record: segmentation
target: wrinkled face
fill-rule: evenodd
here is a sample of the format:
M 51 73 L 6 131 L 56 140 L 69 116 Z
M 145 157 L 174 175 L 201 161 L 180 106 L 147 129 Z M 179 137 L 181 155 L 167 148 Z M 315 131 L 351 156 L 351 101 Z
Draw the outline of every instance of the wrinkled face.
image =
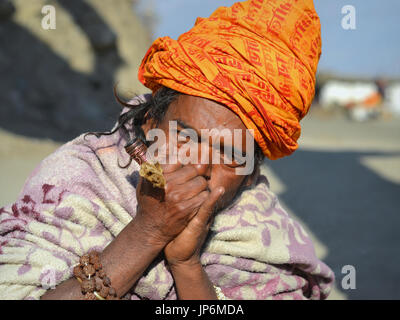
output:
M 206 178 L 208 182 L 208 187 L 210 191 L 220 186 L 225 187 L 225 192 L 217 206 L 217 210 L 225 207 L 229 205 L 241 186 L 248 186 L 257 178 L 258 170 L 257 164 L 249 175 L 243 175 L 237 174 L 239 167 L 245 167 L 246 163 L 241 164 L 233 158 L 232 152 L 230 156 L 233 161 L 230 163 L 223 163 L 226 158 L 225 150 L 232 150 L 242 156 L 246 153 L 246 149 L 252 150 L 251 158 L 255 154 L 252 147 L 248 149 L 248 137 L 246 141 L 246 128 L 238 116 L 233 112 L 227 108 L 213 101 L 203 98 L 187 95 L 180 95 L 169 107 L 164 118 L 156 127 L 164 132 L 166 137 L 166 141 L 173 141 L 175 137 L 169 137 L 174 133 L 170 131 L 170 122 L 174 120 L 177 125 L 177 146 L 178 150 L 191 140 L 183 135 L 190 129 L 197 133 L 198 141 L 196 141 L 196 148 L 198 148 L 198 159 L 199 164 L 187 164 L 194 165 L 200 174 Z M 218 129 L 213 131 L 213 138 L 202 139 L 204 132 L 210 132 L 211 129 Z M 209 161 L 204 162 L 204 155 L 209 155 Z M 145 125 L 143 129 L 146 133 L 150 128 Z M 227 135 L 223 134 L 219 136 L 218 132 L 232 133 Z M 214 161 L 219 156 L 221 161 Z M 156 125 L 150 125 L 152 129 Z M 203 157 L 203 161 L 199 160 Z

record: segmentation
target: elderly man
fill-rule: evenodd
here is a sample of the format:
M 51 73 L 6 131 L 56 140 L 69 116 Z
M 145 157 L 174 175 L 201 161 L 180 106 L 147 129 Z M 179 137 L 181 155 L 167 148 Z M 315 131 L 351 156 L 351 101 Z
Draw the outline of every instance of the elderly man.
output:
M 5 298 L 46 299 L 221 299 L 324 299 L 329 294 L 333 279 L 333 272 L 316 257 L 312 243 L 303 228 L 288 216 L 270 190 L 262 164 L 263 156 L 273 160 L 290 154 L 296 149 L 300 131 L 299 121 L 308 112 L 314 93 L 315 74 L 320 54 L 320 25 L 312 1 L 253 0 L 235 3 L 231 8 L 220 7 L 207 19 L 199 18 L 193 29 L 182 35 L 176 42 L 168 37 L 157 39 L 147 53 L 139 69 L 139 79 L 154 93 L 126 104 L 112 132 L 83 135 L 68 143 L 44 160 L 28 179 L 16 203 L 1 209 L 0 232 L 0 294 Z M 153 129 L 161 130 L 168 142 L 177 141 L 177 150 L 183 149 L 187 141 L 175 137 L 190 130 L 200 137 L 194 142 L 202 160 L 183 164 L 181 158 L 161 165 L 165 182 L 162 198 L 158 196 L 160 190 L 138 175 L 139 165 L 130 160 L 123 146 L 135 139 L 141 139 L 150 147 L 155 144 L 148 139 Z M 202 131 L 228 132 L 233 141 L 217 134 L 217 139 L 203 139 Z M 207 151 L 221 155 L 221 162 L 202 155 Z M 240 168 L 247 167 L 249 160 L 253 165 L 248 173 L 238 174 Z M 233 147 L 235 155 L 232 161 L 225 161 Z M 176 123 L 176 131 L 171 130 L 171 123 Z

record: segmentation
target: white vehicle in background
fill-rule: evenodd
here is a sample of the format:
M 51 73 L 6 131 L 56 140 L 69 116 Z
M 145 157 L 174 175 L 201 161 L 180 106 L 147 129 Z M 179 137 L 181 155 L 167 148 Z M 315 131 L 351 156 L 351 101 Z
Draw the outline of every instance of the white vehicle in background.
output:
M 321 107 L 326 109 L 338 106 L 346 109 L 350 118 L 356 121 L 364 121 L 378 116 L 380 113 L 382 98 L 379 92 L 379 88 L 375 83 L 335 81 L 328 81 L 322 88 L 320 94 L 320 103 Z
M 326 108 L 337 105 L 344 107 L 350 104 L 360 104 L 374 94 L 378 93 L 378 88 L 376 84 L 372 83 L 365 83 L 357 82 L 355 83 L 339 81 L 329 81 L 322 87 L 320 95 L 320 99 L 321 107 Z

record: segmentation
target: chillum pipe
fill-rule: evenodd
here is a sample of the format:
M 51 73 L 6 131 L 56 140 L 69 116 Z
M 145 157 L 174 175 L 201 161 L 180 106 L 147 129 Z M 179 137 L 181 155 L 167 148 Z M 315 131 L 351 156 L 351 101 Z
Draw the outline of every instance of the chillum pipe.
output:
M 164 189 L 166 183 L 161 166 L 158 162 L 154 163 L 148 159 L 146 157 L 147 146 L 145 144 L 141 139 L 134 138 L 125 145 L 125 149 L 129 156 L 138 163 L 140 167 L 139 174 L 141 176 L 152 184 L 154 188 Z
M 129 142 L 125 145 L 125 149 L 132 159 L 134 159 L 139 165 L 140 167 L 144 162 L 148 162 L 147 161 L 146 155 L 147 147 L 141 139 L 135 138 Z

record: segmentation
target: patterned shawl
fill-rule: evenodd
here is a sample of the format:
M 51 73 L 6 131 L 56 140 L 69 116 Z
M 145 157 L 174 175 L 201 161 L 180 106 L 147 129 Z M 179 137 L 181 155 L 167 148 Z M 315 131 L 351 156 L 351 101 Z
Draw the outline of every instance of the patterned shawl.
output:
M 129 158 L 124 149 L 126 140 L 120 130 L 113 135 L 100 137 L 88 136 L 85 141 L 82 135 L 65 144 L 41 162 L 28 178 L 16 202 L 0 209 L 0 299 L 39 299 L 46 291 L 48 285 L 60 283 L 72 276 L 72 266 L 78 262 L 80 256 L 92 249 L 102 250 L 135 217 L 137 203 L 135 190 L 138 180 L 138 166 L 134 162 L 126 169 L 119 168 L 117 163 L 126 164 Z M 324 299 L 329 295 L 335 275 L 324 263 L 317 259 L 312 242 L 304 229 L 283 210 L 276 196 L 270 191 L 263 167 L 262 174 L 255 187 L 241 193 L 231 206 L 218 213 L 204 247 L 201 260 L 211 281 L 222 289 L 228 299 Z M 166 267 L 166 262 L 161 258 L 154 261 L 132 289 L 132 299 L 177 299 L 172 276 Z

